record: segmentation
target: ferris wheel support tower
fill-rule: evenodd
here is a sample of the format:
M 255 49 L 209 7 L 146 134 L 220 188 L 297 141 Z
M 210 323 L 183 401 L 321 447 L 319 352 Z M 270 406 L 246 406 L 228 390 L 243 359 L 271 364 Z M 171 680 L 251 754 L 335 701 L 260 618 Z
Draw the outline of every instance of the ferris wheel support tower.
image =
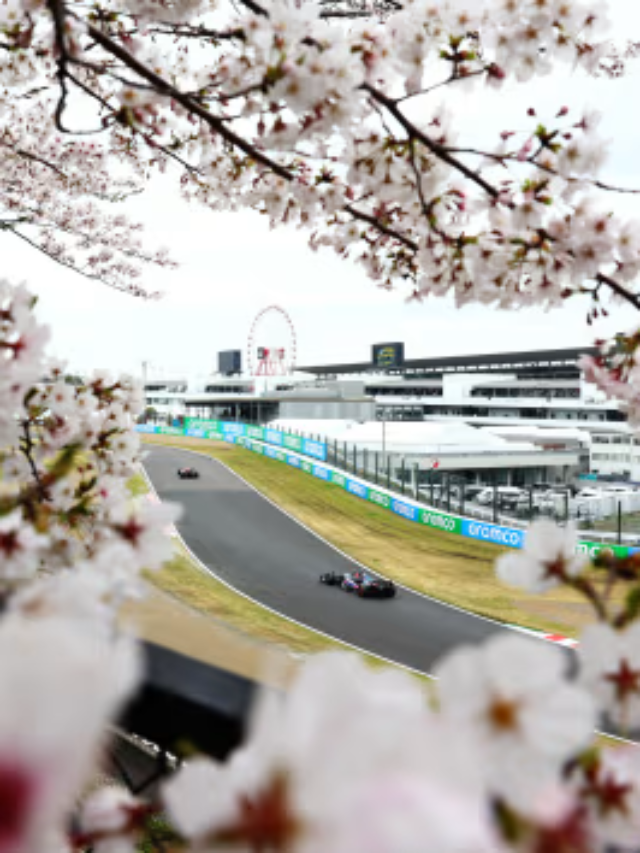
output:
M 247 360 L 250 376 L 283 376 L 293 372 L 296 363 L 297 353 L 297 339 L 295 330 L 292 320 L 284 308 L 274 304 L 266 307 L 259 312 L 254 319 L 249 334 L 247 345 Z M 264 346 L 260 336 L 260 328 L 266 317 L 276 314 L 284 320 L 286 330 L 285 334 L 289 339 L 286 346 Z

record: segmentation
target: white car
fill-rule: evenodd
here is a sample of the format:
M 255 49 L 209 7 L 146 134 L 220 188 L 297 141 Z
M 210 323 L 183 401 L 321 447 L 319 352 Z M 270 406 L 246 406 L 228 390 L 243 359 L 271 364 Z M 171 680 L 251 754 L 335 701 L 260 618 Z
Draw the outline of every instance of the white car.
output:
M 525 497 L 527 493 L 523 490 L 515 487 L 497 487 L 497 498 L 499 503 L 516 502 Z M 475 500 L 479 503 L 485 505 L 492 504 L 494 500 L 494 489 L 491 487 L 485 489 L 476 496 Z
M 583 488 L 577 493 L 576 498 L 582 499 L 595 498 L 602 498 L 602 491 L 591 488 Z

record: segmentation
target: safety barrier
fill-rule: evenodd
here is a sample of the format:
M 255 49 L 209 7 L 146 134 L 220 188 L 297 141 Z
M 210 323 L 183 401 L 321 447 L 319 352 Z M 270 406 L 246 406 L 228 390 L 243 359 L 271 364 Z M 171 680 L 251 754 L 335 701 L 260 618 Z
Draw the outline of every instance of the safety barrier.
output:
M 234 442 L 237 437 L 245 437 L 277 446 L 283 447 L 323 461 L 327 459 L 327 448 L 326 443 L 287 433 L 280 430 L 248 424 L 207 419 L 191 418 L 185 418 L 185 427 L 178 427 L 143 424 L 137 425 L 136 430 L 142 433 L 193 437 Z
M 304 453 L 267 443 L 265 438 L 259 439 L 237 429 L 208 430 L 206 435 L 201 427 L 188 426 L 184 430 L 166 427 L 154 430 L 162 434 L 176 434 L 200 438 L 213 438 L 242 446 L 255 453 L 289 465 L 392 512 L 408 520 L 436 529 L 474 539 L 512 548 L 524 548 L 527 530 L 482 522 L 433 509 L 409 498 L 398 498 L 396 494 L 380 486 L 374 486 L 361 478 L 349 475 L 328 464 L 321 465 L 307 458 Z M 576 551 L 593 559 L 602 549 L 610 550 L 617 556 L 623 557 L 638 552 L 640 548 L 586 541 L 578 541 Z M 250 426 L 251 432 L 261 430 L 263 434 L 276 431 Z M 138 432 L 148 433 L 147 425 L 138 425 Z M 247 426 L 238 424 L 226 424 L 227 428 Z M 195 435 L 196 431 L 202 431 L 202 435 Z M 297 436 L 290 436 L 304 441 Z

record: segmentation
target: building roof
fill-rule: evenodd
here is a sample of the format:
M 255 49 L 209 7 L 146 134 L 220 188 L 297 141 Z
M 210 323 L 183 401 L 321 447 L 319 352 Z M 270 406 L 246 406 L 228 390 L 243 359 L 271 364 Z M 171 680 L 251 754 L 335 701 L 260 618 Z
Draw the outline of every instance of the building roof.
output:
M 532 451 L 536 446 L 524 440 L 515 444 L 497 435 L 462 422 L 436 421 L 359 421 L 339 419 L 323 420 L 311 420 L 287 418 L 277 418 L 270 425 L 278 428 L 316 435 L 330 441 L 346 442 L 350 445 L 377 450 L 384 445 L 389 452 L 424 455 L 497 451 L 512 453 L 516 450 Z
M 319 375 L 360 374 L 374 373 L 391 374 L 402 374 L 408 371 L 425 373 L 462 372 L 467 371 L 500 372 L 510 371 L 520 368 L 547 368 L 567 366 L 577 368 L 578 359 L 583 355 L 596 355 L 599 351 L 594 347 L 574 347 L 570 348 L 456 356 L 415 359 L 406 359 L 402 367 L 384 371 L 375 368 L 371 362 L 364 362 L 306 366 L 298 366 L 296 370 Z

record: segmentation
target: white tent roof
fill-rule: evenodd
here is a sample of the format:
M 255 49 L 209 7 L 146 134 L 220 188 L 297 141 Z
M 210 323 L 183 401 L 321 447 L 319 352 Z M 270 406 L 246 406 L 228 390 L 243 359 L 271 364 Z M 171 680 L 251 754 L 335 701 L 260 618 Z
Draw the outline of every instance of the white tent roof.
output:
M 517 450 L 535 450 L 534 445 L 525 441 L 515 443 L 462 422 L 418 421 L 414 422 L 390 421 L 385 422 L 377 421 L 360 422 L 351 420 L 318 420 L 278 419 L 269 425 L 275 428 L 316 436 L 333 441 L 345 442 L 373 450 L 380 449 L 384 441 L 387 451 L 400 453 L 431 454 L 480 452 L 484 449 L 512 451 Z

